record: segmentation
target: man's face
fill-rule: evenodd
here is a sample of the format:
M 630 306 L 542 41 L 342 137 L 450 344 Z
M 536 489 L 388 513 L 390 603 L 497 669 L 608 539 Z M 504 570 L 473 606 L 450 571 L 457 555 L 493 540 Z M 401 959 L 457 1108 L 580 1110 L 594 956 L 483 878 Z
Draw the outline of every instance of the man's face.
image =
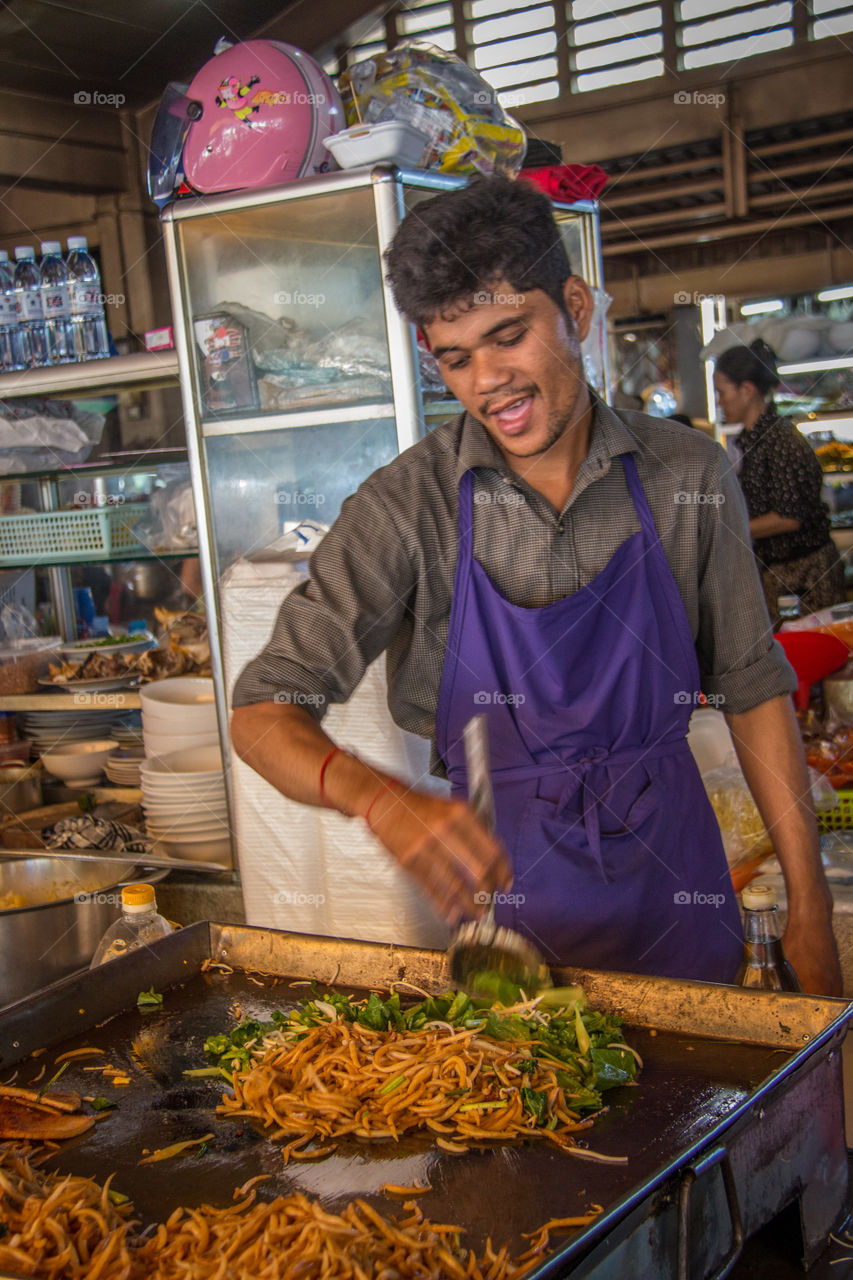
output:
M 574 322 L 540 289 L 521 294 L 504 282 L 476 292 L 471 305 L 456 308 L 423 327 L 449 390 L 472 415 L 481 422 L 500 450 L 509 458 L 532 458 L 545 452 L 584 411 L 586 400 L 578 334 Z

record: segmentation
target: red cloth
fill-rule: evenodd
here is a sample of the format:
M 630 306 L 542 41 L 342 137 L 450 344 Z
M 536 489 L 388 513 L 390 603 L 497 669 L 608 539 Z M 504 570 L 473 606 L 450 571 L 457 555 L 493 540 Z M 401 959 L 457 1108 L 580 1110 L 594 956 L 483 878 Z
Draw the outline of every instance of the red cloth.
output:
M 587 165 L 567 164 L 534 169 L 522 169 L 519 177 L 541 188 L 554 200 L 569 203 L 579 200 L 593 200 L 597 198 L 608 180 L 608 176 L 597 164 Z

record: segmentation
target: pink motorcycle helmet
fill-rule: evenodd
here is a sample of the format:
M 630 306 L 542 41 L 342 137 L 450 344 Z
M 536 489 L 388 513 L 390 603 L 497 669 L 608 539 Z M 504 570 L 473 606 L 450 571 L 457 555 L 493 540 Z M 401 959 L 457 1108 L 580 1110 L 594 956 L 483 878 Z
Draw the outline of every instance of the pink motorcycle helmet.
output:
M 201 117 L 190 124 L 183 150 L 183 169 L 190 186 L 203 193 L 263 187 L 284 183 L 335 168 L 322 144 L 323 138 L 345 127 L 344 111 L 337 90 L 319 64 L 303 51 L 284 42 L 253 40 L 231 46 L 206 62 L 189 85 L 186 96 L 202 105 Z

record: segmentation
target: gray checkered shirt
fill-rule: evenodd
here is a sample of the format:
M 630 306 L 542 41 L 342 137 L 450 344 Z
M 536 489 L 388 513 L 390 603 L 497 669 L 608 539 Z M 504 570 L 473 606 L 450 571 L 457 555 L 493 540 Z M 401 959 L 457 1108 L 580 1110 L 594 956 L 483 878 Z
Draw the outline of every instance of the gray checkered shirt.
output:
M 685 606 L 698 657 L 703 691 L 730 713 L 742 712 L 770 698 L 792 692 L 797 683 L 779 645 L 773 642 L 755 563 L 740 486 L 723 450 L 704 434 L 671 421 L 612 409 L 596 398 L 590 447 L 562 513 L 511 471 L 481 425 L 467 413 L 443 425 L 368 478 L 345 503 L 340 516 L 311 559 L 311 579 L 284 599 L 269 644 L 242 672 L 233 691 L 235 707 L 269 700 L 286 691 L 319 718 L 328 704 L 347 700 L 371 662 L 386 650 L 390 712 L 400 727 L 433 740 L 456 565 L 458 484 L 466 469 L 474 470 L 474 554 L 498 589 L 515 605 L 537 609 L 572 594 L 600 573 L 619 546 L 640 527 L 617 456 L 632 452 L 669 563 Z

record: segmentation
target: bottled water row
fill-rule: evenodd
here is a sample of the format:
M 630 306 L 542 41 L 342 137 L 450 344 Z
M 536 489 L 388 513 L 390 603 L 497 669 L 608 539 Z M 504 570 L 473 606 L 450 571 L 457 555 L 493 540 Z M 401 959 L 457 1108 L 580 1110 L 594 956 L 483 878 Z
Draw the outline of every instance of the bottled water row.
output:
M 89 253 L 86 237 L 68 237 L 68 258 L 63 260 L 59 241 L 48 241 L 41 244 L 42 261 L 37 265 L 33 248 L 29 246 L 15 247 L 15 268 L 10 265 L 7 251 L 0 250 L 0 369 L 8 371 L 108 357 L 110 353 L 100 280 L 97 267 Z

